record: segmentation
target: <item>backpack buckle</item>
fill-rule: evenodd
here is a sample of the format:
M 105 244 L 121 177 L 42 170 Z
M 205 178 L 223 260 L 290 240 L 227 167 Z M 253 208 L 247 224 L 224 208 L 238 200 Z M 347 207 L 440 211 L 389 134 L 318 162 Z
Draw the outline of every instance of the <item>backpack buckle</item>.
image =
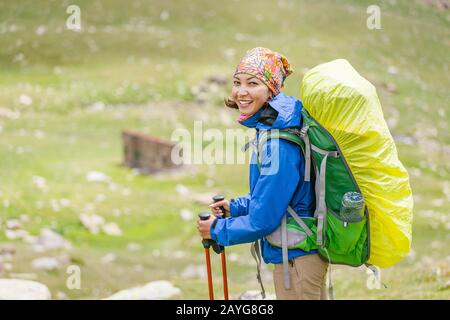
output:
M 301 138 L 305 137 L 309 128 L 309 126 L 307 125 L 303 127 L 302 127 L 300 131 L 300 136 Z

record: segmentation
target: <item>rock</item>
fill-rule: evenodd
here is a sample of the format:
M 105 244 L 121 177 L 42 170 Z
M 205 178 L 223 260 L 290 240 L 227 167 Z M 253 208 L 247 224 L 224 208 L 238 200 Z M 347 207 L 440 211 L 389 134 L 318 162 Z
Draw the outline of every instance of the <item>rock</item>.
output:
M 194 216 L 192 212 L 193 211 L 191 211 L 187 209 L 182 209 L 180 212 L 180 216 L 183 221 L 189 221 L 193 220 L 193 216 Z
M 86 180 L 92 182 L 97 182 L 110 181 L 111 179 L 110 177 L 105 174 L 101 172 L 93 171 L 89 171 L 86 176 Z
M 141 245 L 137 243 L 131 242 L 129 244 L 128 242 L 127 249 L 130 251 L 139 251 L 141 249 Z
M 26 106 L 30 106 L 31 105 L 33 101 L 32 100 L 28 95 L 22 94 L 19 98 L 19 103 Z
M 388 92 L 392 93 L 396 93 L 397 91 L 397 86 L 396 88 L 395 84 L 391 83 L 383 83 L 383 85 L 386 89 Z
M 226 96 L 228 93 L 226 87 L 228 81 L 228 77 L 224 75 L 219 74 L 215 75 L 212 75 L 204 79 L 199 83 L 191 87 L 191 92 L 194 97 L 196 102 L 200 104 L 209 103 L 223 103 L 222 99 L 218 99 L 217 97 Z M 227 56 L 227 54 L 233 55 L 236 53 L 231 50 L 224 54 Z
M 71 201 L 68 199 L 63 198 L 59 200 L 60 205 L 63 207 L 69 207 L 71 205 Z
M 16 252 L 16 246 L 9 244 L 10 245 L 5 245 L 0 248 L 0 255 L 3 255 L 7 254 L 14 255 Z
M 187 252 L 185 251 L 178 250 L 173 252 L 172 252 L 171 256 L 175 259 L 182 259 L 186 257 L 187 256 Z
M 161 254 L 160 250 L 156 249 L 154 249 L 151 254 L 152 254 L 153 257 L 157 258 L 161 256 Z
M 24 239 L 25 238 L 30 235 L 28 233 L 28 232 L 24 230 L 7 230 L 9 229 L 5 230 L 5 236 L 10 240 Z
M 3 266 L 4 270 L 9 271 L 11 271 L 13 269 L 13 265 L 10 263 L 4 263 Z
M 108 264 L 115 261 L 116 259 L 116 255 L 113 253 L 109 253 L 107 254 L 101 258 L 101 262 L 104 264 Z
M 0 257 L 0 262 L 12 261 L 13 259 L 13 255 L 9 253 L 3 253 L 5 254 L 1 254 Z
M 28 215 L 24 214 L 22 214 L 21 216 L 20 214 L 20 218 L 19 216 L 21 222 L 24 223 L 26 223 L 30 221 L 30 219 Z
M 210 83 L 215 83 L 222 86 L 226 86 L 229 80 L 227 76 L 219 74 L 215 74 L 217 75 L 212 75 L 207 78 L 206 81 Z
M 176 187 L 176 192 L 182 196 L 187 196 L 189 194 L 189 190 L 186 186 L 179 184 L 177 184 Z
M 57 291 L 56 294 L 56 299 L 61 300 L 65 300 L 67 299 L 67 295 L 63 292 L 61 291 Z
M 17 230 L 22 229 L 22 225 L 20 221 L 21 220 L 15 219 L 11 219 L 6 222 L 6 228 L 10 230 Z
M 71 249 L 71 243 L 65 239 L 59 234 L 47 228 L 42 228 L 40 236 L 36 240 L 36 241 L 33 245 L 34 250 L 38 252 L 42 252 L 47 250 L 62 249 Z
M 16 279 L 29 280 L 34 280 L 38 279 L 38 275 L 34 273 L 10 273 L 9 276 Z
M 20 116 L 20 112 L 18 111 L 14 111 L 6 108 L 0 107 L 0 118 L 13 119 L 18 119 Z
M 103 232 L 108 235 L 115 236 L 122 236 L 122 231 L 119 226 L 115 223 L 114 222 L 111 222 L 104 224 L 102 227 Z
M 448 280 L 443 287 L 444 290 L 448 290 L 450 287 L 450 280 Z
M 208 188 L 210 188 L 214 186 L 215 185 L 215 181 L 212 179 L 206 179 L 205 182 L 205 186 Z
M 44 191 L 48 189 L 47 188 L 46 179 L 42 177 L 38 176 L 33 176 L 32 179 L 33 184 L 39 189 Z
M 22 239 L 25 243 L 31 244 L 35 244 L 37 242 L 38 238 L 38 237 L 33 236 L 28 234 L 29 235 L 25 235 Z
M 19 279 L 0 279 L 0 300 L 51 300 L 51 295 L 50 290 L 44 284 L 34 281 Z
M 216 195 L 216 193 L 207 193 L 203 194 L 196 194 L 192 196 L 192 200 L 200 204 L 204 205 L 208 205 L 212 203 L 213 203 L 212 197 Z
M 415 145 L 418 143 L 417 139 L 411 136 L 406 135 L 402 134 L 394 134 L 393 137 L 396 142 L 401 142 L 408 145 Z
M 176 295 L 181 294 L 181 290 L 173 286 L 169 281 L 162 280 L 158 281 L 151 282 L 141 287 L 136 287 L 120 291 L 105 299 L 112 300 L 155 300 L 168 299 Z
M 95 198 L 95 201 L 99 203 L 104 201 L 106 198 L 107 197 L 103 194 L 97 194 Z
M 235 262 L 239 260 L 240 256 L 239 254 L 235 253 L 231 253 L 230 255 L 229 253 L 228 260 L 231 262 Z
M 263 299 L 260 291 L 254 290 L 250 290 L 243 293 L 239 296 L 238 300 L 275 300 L 276 298 L 277 297 L 273 294 L 267 293 L 266 291 L 266 297 L 267 298 Z
M 40 36 L 46 33 L 47 29 L 48 28 L 44 25 L 39 25 L 36 30 L 36 32 L 35 30 L 36 35 Z
M 207 275 L 207 271 L 205 266 L 201 265 L 197 266 L 193 265 L 189 265 L 182 271 L 181 276 L 184 279 L 190 279 L 195 278 L 206 279 Z
M 134 266 L 133 269 L 134 271 L 139 272 L 143 272 L 145 270 L 143 266 L 140 264 L 138 264 Z
M 90 214 L 82 213 L 79 218 L 84 227 L 85 227 L 93 234 L 98 234 L 102 226 L 104 225 L 105 221 L 103 217 L 95 214 Z
M 46 257 L 43 257 L 35 259 L 31 262 L 33 268 L 36 269 L 41 269 L 49 271 L 59 269 L 61 266 L 59 262 L 56 258 Z
M 122 236 L 122 231 L 118 225 L 114 222 L 110 222 L 106 223 L 105 219 L 101 216 L 94 214 L 81 213 L 79 218 L 83 226 L 89 230 L 93 234 L 97 234 L 101 231 L 108 235 L 115 236 Z
M 394 75 L 398 73 L 398 68 L 394 66 L 389 66 L 387 70 L 389 74 L 390 74 Z
M 94 113 L 104 111 L 105 107 L 106 107 L 104 103 L 102 102 L 96 102 L 87 107 L 87 111 L 91 113 Z

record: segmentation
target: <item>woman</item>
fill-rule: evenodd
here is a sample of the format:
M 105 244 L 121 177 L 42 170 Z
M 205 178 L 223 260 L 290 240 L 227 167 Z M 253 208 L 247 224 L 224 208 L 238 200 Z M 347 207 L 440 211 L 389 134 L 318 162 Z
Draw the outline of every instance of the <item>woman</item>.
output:
M 213 214 L 209 220 L 198 222 L 198 229 L 202 238 L 215 240 L 221 245 L 226 246 L 251 242 L 259 240 L 264 262 L 274 264 L 274 283 L 277 299 L 325 299 L 325 280 L 328 264 L 321 259 L 315 249 L 307 252 L 295 248 L 288 251 L 290 288 L 286 288 L 283 280 L 282 249 L 271 245 L 265 238 L 280 226 L 282 218 L 289 204 L 300 217 L 313 216 L 315 205 L 313 184 L 304 181 L 304 169 L 305 161 L 299 146 L 284 139 L 272 139 L 267 141 L 267 152 L 261 155 L 261 168 L 271 167 L 273 159 L 272 155 L 277 155 L 278 167 L 274 170 L 260 173 L 253 152 L 250 168 L 250 192 L 246 195 L 233 200 L 224 200 L 211 205 Z M 261 130 L 282 129 L 301 126 L 301 102 L 293 96 L 287 96 L 281 92 L 285 78 L 293 72 L 286 57 L 266 48 L 258 47 L 248 51 L 238 65 L 234 73 L 231 97 L 225 103 L 227 107 L 239 109 L 240 113 L 238 121 L 241 125 L 256 129 L 257 139 Z M 222 219 L 216 217 L 222 215 L 220 208 L 222 205 L 230 217 Z

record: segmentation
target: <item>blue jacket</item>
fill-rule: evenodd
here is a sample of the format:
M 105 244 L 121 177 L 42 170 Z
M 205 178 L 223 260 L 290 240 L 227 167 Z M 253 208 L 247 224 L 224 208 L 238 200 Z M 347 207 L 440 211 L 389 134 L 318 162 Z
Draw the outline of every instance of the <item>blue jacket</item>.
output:
M 279 156 L 278 169 L 275 174 L 269 170 L 259 172 L 256 162 L 256 155 L 253 151 L 250 167 L 250 192 L 246 195 L 238 198 L 230 202 L 230 218 L 218 219 L 216 223 L 211 226 L 211 238 L 220 244 L 226 246 L 253 242 L 259 239 L 263 258 L 266 263 L 282 263 L 282 254 L 281 249 L 270 245 L 264 237 L 272 233 L 281 223 L 282 218 L 289 204 L 300 216 L 313 216 L 315 205 L 314 188 L 312 184 L 304 181 L 304 169 L 305 161 L 300 147 L 294 143 L 281 139 L 268 141 L 261 156 L 261 168 L 267 168 L 276 161 L 270 156 L 276 152 Z M 262 122 L 260 118 L 264 108 L 263 108 L 240 124 L 257 130 L 256 135 L 258 139 L 260 130 L 275 129 L 281 129 L 291 127 L 300 127 L 302 102 L 294 97 L 280 93 L 272 99 L 269 104 L 278 114 L 270 126 L 266 121 Z M 317 249 L 307 252 L 297 249 L 291 249 L 289 253 L 289 259 L 311 253 L 316 253 Z

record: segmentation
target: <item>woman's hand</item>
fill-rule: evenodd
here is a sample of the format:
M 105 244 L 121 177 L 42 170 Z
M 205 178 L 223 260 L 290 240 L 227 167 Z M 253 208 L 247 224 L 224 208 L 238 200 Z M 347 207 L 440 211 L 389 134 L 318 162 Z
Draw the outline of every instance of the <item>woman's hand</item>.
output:
M 215 216 L 211 215 L 210 216 L 208 220 L 198 220 L 197 224 L 198 224 L 197 228 L 199 232 L 202 239 L 211 239 L 210 229 L 211 225 L 216 218 Z
M 212 214 L 216 216 L 216 217 L 229 216 L 230 214 L 230 212 L 229 201 L 225 199 L 214 203 L 210 205 Z M 225 212 L 221 212 L 223 211 L 219 208 L 222 206 L 223 206 L 225 210 Z

